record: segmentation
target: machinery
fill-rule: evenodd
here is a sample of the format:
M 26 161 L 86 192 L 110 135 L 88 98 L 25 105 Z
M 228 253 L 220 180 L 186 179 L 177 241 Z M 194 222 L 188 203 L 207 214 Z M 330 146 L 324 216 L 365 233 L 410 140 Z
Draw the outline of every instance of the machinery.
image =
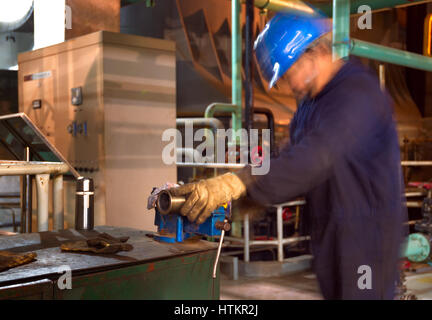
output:
M 421 211 L 422 215 L 422 219 L 416 222 L 414 226 L 416 233 L 411 233 L 408 238 L 408 242 L 406 250 L 405 255 L 410 261 L 415 262 L 422 262 L 426 260 L 430 257 L 431 250 L 432 222 L 432 184 L 428 183 L 420 185 L 427 190 L 427 194 L 423 201 Z
M 213 280 L 217 275 L 217 269 L 225 233 L 231 229 L 229 221 L 231 218 L 231 203 L 227 203 L 213 211 L 210 217 L 200 225 L 189 221 L 187 217 L 181 215 L 179 211 L 182 205 L 186 201 L 186 197 L 175 197 L 167 190 L 163 190 L 159 193 L 156 205 L 155 224 L 158 228 L 158 232 L 154 236 L 156 240 L 171 243 L 180 243 L 196 235 L 209 237 L 220 236 L 217 253 L 213 267 Z
M 165 181 L 177 181 L 176 166 L 163 163 L 161 156 L 164 147 L 161 138 L 165 129 L 175 128 L 176 108 L 176 78 L 175 45 L 172 41 L 101 31 L 72 39 L 56 45 L 20 54 L 18 58 L 19 64 L 18 84 L 19 88 L 19 110 L 27 115 L 76 170 L 79 174 L 93 179 L 95 186 L 95 225 L 106 225 L 136 227 L 148 230 L 154 229 L 152 212 L 147 211 L 141 200 L 144 195 L 149 193 L 154 185 L 162 185 Z M 65 201 L 66 227 L 74 227 L 74 203 Z M 75 184 L 65 183 L 66 199 L 74 199 Z
M 185 201 L 185 197 L 173 197 L 168 190 L 163 190 L 159 195 L 156 208 L 155 209 L 155 224 L 158 228 L 158 232 L 154 239 L 170 243 L 181 242 L 195 235 L 198 235 L 212 237 L 221 235 L 222 230 L 226 231 L 230 231 L 230 225 L 227 221 L 231 218 L 231 204 L 229 203 L 216 209 L 206 221 L 200 225 L 190 222 L 186 217 L 179 214 L 178 211 Z

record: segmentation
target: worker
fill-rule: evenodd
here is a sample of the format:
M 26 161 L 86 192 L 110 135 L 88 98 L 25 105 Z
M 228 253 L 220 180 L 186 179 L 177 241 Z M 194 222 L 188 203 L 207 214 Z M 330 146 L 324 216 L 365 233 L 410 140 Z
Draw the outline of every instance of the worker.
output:
M 245 197 L 261 205 L 272 205 L 285 202 L 299 196 L 306 196 L 305 218 L 309 226 L 314 267 L 322 294 L 325 299 L 394 299 L 399 272 L 398 265 L 405 230 L 403 226 L 408 216 L 403 204 L 403 185 L 400 160 L 400 152 L 391 99 L 381 88 L 376 75 L 357 60 L 333 59 L 331 26 L 322 16 L 306 17 L 290 13 L 278 13 L 267 24 L 255 42 L 255 52 L 262 74 L 272 88 L 278 81 L 287 81 L 298 102 L 298 108 L 290 125 L 290 143 L 282 148 L 278 157 L 270 160 L 270 169 L 266 175 L 253 175 L 250 165 L 235 173 L 229 173 L 205 180 L 184 185 L 172 190 L 173 194 L 187 196 L 187 200 L 181 209 L 182 214 L 188 216 L 189 220 L 201 223 L 219 206 L 223 203 Z

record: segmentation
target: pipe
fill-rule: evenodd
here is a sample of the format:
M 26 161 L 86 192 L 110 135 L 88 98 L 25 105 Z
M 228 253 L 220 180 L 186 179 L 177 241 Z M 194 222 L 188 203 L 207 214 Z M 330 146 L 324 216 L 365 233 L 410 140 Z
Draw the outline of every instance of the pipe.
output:
M 333 46 L 333 62 L 340 58 L 345 59 L 349 56 L 350 42 L 350 14 L 349 16 L 350 8 L 350 0 L 333 0 L 333 40 L 332 38 Z
M 214 140 L 214 152 L 217 153 L 218 129 L 225 129 L 224 125 L 220 120 L 215 118 L 211 116 L 212 117 L 196 118 L 176 118 L 176 126 L 182 126 L 186 127 L 191 126 L 193 127 L 194 125 L 199 126 L 211 127 L 213 130 L 215 139 Z M 192 157 L 190 153 L 189 148 L 183 149 L 177 149 L 177 156 L 179 156 L 179 152 L 181 152 L 180 157 L 182 157 L 184 151 L 187 159 L 194 159 L 195 162 L 199 157 L 200 155 L 197 150 L 191 149 L 193 153 Z M 212 109 L 215 107 L 211 107 L 209 113 L 205 114 L 212 114 Z M 208 133 L 206 129 L 205 133 L 206 141 L 208 136 L 207 135 Z M 210 106 L 218 104 L 212 104 L 206 108 L 206 112 Z M 195 157 L 196 154 L 198 157 Z
M 165 215 L 175 213 L 179 213 L 179 212 L 181 208 L 184 204 L 186 200 L 187 199 L 183 196 L 174 196 L 168 191 L 170 190 L 162 190 L 159 194 L 156 203 L 157 208 L 159 212 L 163 215 Z
M 63 184 L 63 175 L 58 175 L 53 177 L 53 230 L 64 230 L 64 210 L 63 199 L 64 195 Z
M 213 117 L 207 117 L 203 118 L 177 118 L 176 121 L 176 125 L 179 126 L 193 125 L 200 126 L 206 126 L 210 127 L 215 131 L 218 129 L 224 129 L 224 125 L 223 124 L 220 120 Z
M 432 2 L 432 0 L 350 0 L 351 5 L 350 14 L 358 14 L 358 8 L 363 5 L 366 5 L 370 7 L 372 11 L 384 10 L 393 8 L 394 7 L 401 7 L 421 4 L 425 3 Z M 328 16 L 332 16 L 333 12 L 333 9 L 331 5 L 324 3 L 318 4 L 320 3 L 314 3 L 313 5 L 315 9 L 318 9 L 322 13 Z
M 37 206 L 38 210 L 37 214 L 38 232 L 48 231 L 49 227 L 49 216 L 48 212 L 49 206 L 49 182 L 50 174 L 37 174 L 35 180 L 36 180 L 37 194 Z
M 176 148 L 176 151 L 177 159 L 182 159 L 184 154 L 186 158 L 187 159 L 191 159 L 194 161 L 199 161 L 201 155 L 198 151 L 198 150 L 191 148 Z
M 432 166 L 432 161 L 402 161 L 401 164 L 403 166 Z
M 270 139 L 270 151 L 272 156 L 277 156 L 277 151 L 275 147 L 275 124 L 273 112 L 270 109 L 266 108 L 254 107 L 253 112 L 255 114 L 262 114 L 266 116 L 267 118 L 268 124 L 268 128 L 269 128 L 271 132 Z
M 283 238 L 283 209 L 280 205 L 277 209 L 277 236 L 278 262 L 283 262 L 284 257 L 283 250 L 283 242 L 282 244 Z
M 22 176 L 22 181 L 21 204 L 21 226 L 20 233 L 31 233 L 32 229 L 32 176 L 27 174 Z M 30 148 L 26 146 L 24 157 L 27 163 L 31 160 Z
M 242 127 L 241 115 L 242 109 L 242 80 L 241 76 L 242 58 L 242 36 L 240 24 L 240 17 L 241 9 L 240 0 L 232 0 L 232 23 L 231 34 L 232 66 L 232 105 L 235 106 L 235 111 L 232 115 L 232 128 L 234 132 L 235 132 Z
M 64 163 L 46 162 L 45 163 L 41 162 L 11 161 L 0 162 L 0 176 L 28 175 L 47 174 L 63 174 L 69 171 L 68 165 Z
M 367 42 L 361 40 L 355 39 L 351 39 L 351 53 L 357 56 L 381 61 L 426 71 L 432 71 L 432 58 L 427 57 L 422 55 L 400 50 L 391 48 L 384 46 Z
M 232 131 L 233 129 L 232 135 L 233 141 L 236 141 L 240 138 L 236 134 L 237 130 L 242 128 L 241 121 L 241 83 L 240 86 L 240 103 L 239 105 L 223 103 L 213 103 L 207 106 L 204 117 L 207 118 L 214 118 L 214 114 L 217 112 L 227 112 L 231 113 L 232 119 Z M 232 82 L 235 83 L 235 81 Z
M 249 252 L 250 246 L 250 237 L 249 233 L 250 229 L 249 220 L 249 214 L 245 214 L 243 218 L 243 225 L 244 231 L 243 229 L 244 237 L 244 259 L 242 259 L 246 262 L 250 262 L 250 250 Z
M 280 11 L 285 12 L 295 12 L 310 15 L 316 14 L 315 13 L 314 9 L 302 1 L 296 0 L 287 1 L 281 0 L 254 0 L 254 5 L 258 8 L 262 10 Z M 244 3 L 248 0 L 242 0 L 242 3 Z
M 176 162 L 177 167 L 194 167 L 213 168 L 233 169 L 239 169 L 243 168 L 247 165 L 246 164 L 240 163 L 201 163 L 183 162 L 185 163 L 180 162 Z
M 253 32 L 254 20 L 254 5 L 253 0 L 246 0 L 246 12 L 245 35 L 245 75 L 246 79 L 245 84 L 245 120 L 244 118 L 245 127 L 248 132 L 249 133 L 253 126 L 253 107 L 254 103 L 253 94 L 254 90 L 253 85 L 253 39 L 254 30 Z

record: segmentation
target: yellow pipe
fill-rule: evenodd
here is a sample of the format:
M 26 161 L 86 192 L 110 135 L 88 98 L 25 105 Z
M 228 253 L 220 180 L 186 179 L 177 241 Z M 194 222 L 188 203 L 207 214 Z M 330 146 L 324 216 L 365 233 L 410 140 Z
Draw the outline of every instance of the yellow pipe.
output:
M 255 6 L 262 10 L 266 10 L 266 9 L 279 12 L 280 11 L 293 11 L 310 15 L 316 14 L 315 10 L 306 4 L 302 1 L 298 0 L 255 0 L 254 2 Z M 242 0 L 242 3 L 245 3 L 245 0 Z

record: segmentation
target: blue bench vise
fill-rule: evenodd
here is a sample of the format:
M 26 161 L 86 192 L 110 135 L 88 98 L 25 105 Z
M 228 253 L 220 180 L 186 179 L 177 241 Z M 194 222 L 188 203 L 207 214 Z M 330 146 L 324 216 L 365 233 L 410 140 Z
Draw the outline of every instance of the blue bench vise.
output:
M 183 242 L 185 240 L 195 235 L 212 237 L 221 235 L 223 229 L 225 231 L 230 231 L 230 225 L 227 221 L 231 215 L 231 204 L 229 203 L 220 207 L 213 211 L 210 217 L 203 223 L 199 225 L 188 220 L 188 218 L 180 214 L 179 210 L 186 200 L 186 197 L 175 197 L 170 194 L 169 190 L 164 190 L 159 193 L 155 210 L 155 224 L 159 231 L 153 236 L 156 240 L 169 243 Z

